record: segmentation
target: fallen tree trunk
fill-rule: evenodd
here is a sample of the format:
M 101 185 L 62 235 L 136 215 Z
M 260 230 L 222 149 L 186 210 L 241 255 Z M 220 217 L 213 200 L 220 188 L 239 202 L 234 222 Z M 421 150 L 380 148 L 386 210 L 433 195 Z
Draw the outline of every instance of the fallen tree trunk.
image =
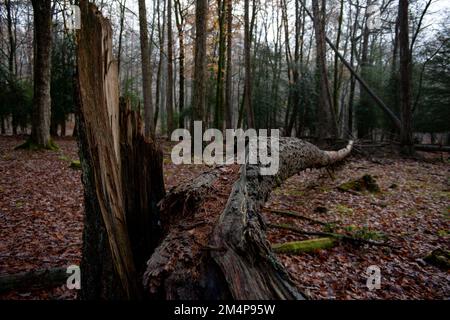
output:
M 420 151 L 431 152 L 450 152 L 450 146 L 434 145 L 423 145 L 417 144 L 414 146 L 416 150 Z
M 0 278 L 0 293 L 10 292 L 8 291 L 32 290 L 60 286 L 66 283 L 66 281 L 69 276 L 66 272 L 66 268 L 61 267 L 58 268 L 35 270 L 27 272 L 23 272 L 15 274 L 1 275 Z
M 344 159 L 351 151 L 353 142 L 349 143 L 346 148 L 338 151 L 322 151 L 310 143 L 294 138 L 283 138 L 279 140 L 280 164 L 278 173 L 273 176 L 261 176 L 259 165 L 243 165 L 240 170 L 239 178 L 234 184 L 224 210 L 214 221 L 215 226 L 207 236 L 210 240 L 208 245 L 204 245 L 202 250 L 194 253 L 189 247 L 193 242 L 186 233 L 170 232 L 149 260 L 146 273 L 144 275 L 144 286 L 151 296 L 159 298 L 178 299 L 215 299 L 230 298 L 239 300 L 256 299 L 303 299 L 304 297 L 296 288 L 285 269 L 277 259 L 266 237 L 266 226 L 260 214 L 260 210 L 273 189 L 287 179 L 305 169 L 324 167 Z M 186 269 L 190 267 L 188 280 Z

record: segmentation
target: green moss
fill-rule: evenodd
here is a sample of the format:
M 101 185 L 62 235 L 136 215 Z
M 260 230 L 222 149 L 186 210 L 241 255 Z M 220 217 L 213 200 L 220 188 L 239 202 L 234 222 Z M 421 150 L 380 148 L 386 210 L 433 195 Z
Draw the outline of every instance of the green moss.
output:
M 380 192 L 380 189 L 375 179 L 370 175 L 364 175 L 362 178 L 344 183 L 339 186 L 338 185 L 338 190 L 343 191 L 351 191 L 362 192 L 367 191 L 371 193 L 376 193 Z
M 353 231 L 353 236 L 356 238 L 368 240 L 387 240 L 387 238 L 385 234 L 381 232 L 372 230 L 366 227 L 362 227 L 364 228 L 357 229 L 354 233 Z
M 450 270 L 450 251 L 438 248 L 427 255 L 423 260 L 430 264 L 442 269 L 446 271 Z
M 14 148 L 16 150 L 28 150 L 33 151 L 46 150 L 57 151 L 60 149 L 59 148 L 55 142 L 51 139 L 49 141 L 46 145 L 41 145 L 34 143 L 29 137 L 24 143 L 19 145 Z
M 82 168 L 81 165 L 80 161 L 78 160 L 73 160 L 70 164 L 70 166 L 69 167 L 76 170 L 80 170 Z
M 308 240 L 291 242 L 273 245 L 273 250 L 278 253 L 295 254 L 307 252 L 311 252 L 322 249 L 326 249 L 331 248 L 335 245 L 336 241 L 331 238 L 319 238 L 315 239 Z
M 344 205 L 338 204 L 335 208 L 338 213 L 343 214 L 351 214 L 353 213 L 353 209 L 348 207 Z
M 441 237 L 446 237 L 450 235 L 450 230 L 439 230 L 438 232 L 438 236 Z

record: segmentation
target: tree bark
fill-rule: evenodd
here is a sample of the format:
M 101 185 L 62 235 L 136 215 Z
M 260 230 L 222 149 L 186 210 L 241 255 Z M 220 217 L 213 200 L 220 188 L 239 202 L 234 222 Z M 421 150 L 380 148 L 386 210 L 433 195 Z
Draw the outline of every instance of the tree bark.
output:
M 332 139 L 337 138 L 337 126 L 333 108 L 326 64 L 326 52 L 325 29 L 325 1 L 322 1 L 322 6 L 320 9 L 318 0 L 313 0 L 312 2 L 314 19 L 314 25 L 316 40 L 317 72 L 319 93 L 317 109 L 317 124 L 316 129 L 319 140 Z
M 401 115 L 402 126 L 401 131 L 401 142 L 404 152 L 408 154 L 412 153 L 414 148 L 413 139 L 412 114 L 411 84 L 412 78 L 411 55 L 409 41 L 409 0 L 399 0 L 399 37 L 400 59 L 400 93 Z
M 226 0 L 227 4 L 227 10 L 226 15 L 227 23 L 227 50 L 226 72 L 225 95 L 225 118 L 226 128 L 229 129 L 233 128 L 232 119 L 233 112 L 232 99 L 232 39 L 233 17 L 233 9 L 232 0 Z
M 198 246 L 195 240 L 196 232 L 180 232 L 180 229 L 173 228 L 148 261 L 144 279 L 146 291 L 153 297 L 169 299 L 218 299 L 231 298 L 239 300 L 252 299 L 303 299 L 302 295 L 293 284 L 287 272 L 275 256 L 265 234 L 266 226 L 260 214 L 263 205 L 274 188 L 293 175 L 307 168 L 317 168 L 330 165 L 345 158 L 351 151 L 353 143 L 351 141 L 345 149 L 329 152 L 321 150 L 309 143 L 295 138 L 281 138 L 280 143 L 280 168 L 275 176 L 260 176 L 258 165 L 245 165 L 241 167 L 240 176 L 234 184 L 223 211 L 218 217 L 208 218 L 215 220 L 215 226 L 204 236 L 209 238 L 209 244 L 196 251 L 192 251 L 192 246 Z M 164 215 L 175 215 L 181 211 L 177 205 L 174 210 L 167 210 Z M 184 220 L 178 219 L 180 225 L 185 225 Z
M 181 5 L 180 0 L 175 0 L 175 11 L 176 23 L 178 32 L 179 46 L 180 53 L 179 54 L 179 125 L 178 123 L 179 128 L 184 128 L 184 115 L 185 93 L 185 56 L 184 33 L 184 20 L 185 20 L 183 12 Z
M 251 66 L 251 40 L 252 35 L 250 23 L 249 12 L 249 0 L 244 0 L 244 53 L 245 75 L 244 87 L 243 108 L 246 112 L 247 126 L 249 128 L 255 128 L 255 122 L 252 103 L 252 89 Z
M 207 64 L 206 47 L 207 32 L 206 28 L 207 24 L 208 4 L 208 0 L 196 0 L 195 19 L 196 34 L 195 35 L 194 62 L 194 68 L 193 105 L 191 121 L 191 130 L 193 130 L 193 121 L 204 121 L 204 116 L 206 104 L 206 62 Z
M 164 195 L 161 151 L 152 141 L 144 139 L 139 114 L 130 111 L 129 103 L 122 102 L 119 109 L 119 95 L 117 63 L 112 56 L 112 31 L 108 20 L 104 19 L 93 4 L 88 4 L 87 0 L 81 0 L 80 5 L 82 27 L 80 31 L 77 52 L 78 76 L 75 82 L 76 94 L 78 137 L 85 195 L 85 227 L 83 233 L 82 284 L 81 299 L 102 299 L 140 298 L 142 294 L 142 287 L 139 280 L 139 272 L 143 269 L 145 260 L 155 247 L 159 239 L 159 213 L 155 205 Z
M 51 0 L 33 0 L 32 2 L 34 13 L 34 34 L 35 44 L 34 67 L 34 87 L 33 106 L 32 129 L 30 142 L 38 146 L 46 148 L 51 147 L 50 129 L 51 115 L 51 100 L 50 93 L 51 71 L 51 48 L 52 44 L 51 11 Z
M 167 123 L 167 127 L 169 136 L 175 128 L 174 125 L 173 113 L 174 95 L 173 86 L 174 82 L 173 77 L 173 43 L 172 20 L 172 0 L 167 0 L 167 72 L 166 95 L 167 93 L 166 101 Z
M 150 59 L 150 54 L 148 34 L 148 28 L 147 21 L 145 0 L 138 0 L 139 12 L 140 40 L 141 51 L 142 69 L 142 86 L 144 102 L 145 133 L 146 137 L 154 137 L 155 132 L 153 114 L 152 91 L 152 73 Z

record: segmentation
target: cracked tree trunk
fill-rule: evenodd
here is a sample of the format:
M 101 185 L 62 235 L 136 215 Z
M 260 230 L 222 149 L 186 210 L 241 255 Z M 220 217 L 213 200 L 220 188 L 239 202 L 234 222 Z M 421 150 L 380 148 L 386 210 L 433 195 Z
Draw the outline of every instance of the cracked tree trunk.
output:
M 170 232 L 149 260 L 144 277 L 145 288 L 154 298 L 177 299 L 235 299 L 239 300 L 256 299 L 303 299 L 304 297 L 294 285 L 285 269 L 275 256 L 266 237 L 266 226 L 260 214 L 261 209 L 273 189 L 290 177 L 308 168 L 318 168 L 328 166 L 345 158 L 351 152 L 353 141 L 347 147 L 338 151 L 322 151 L 310 143 L 294 138 L 281 138 L 280 143 L 280 168 L 275 176 L 261 176 L 259 165 L 245 165 L 241 167 L 239 178 L 234 184 L 224 210 L 215 220 L 214 226 L 209 234 L 209 244 L 196 252 L 190 248 L 196 245 L 195 239 L 187 233 L 181 233 L 179 228 Z M 175 214 L 173 211 L 164 214 Z
M 109 21 L 102 17 L 94 5 L 82 0 L 80 6 L 82 26 L 78 36 L 76 92 L 75 99 L 77 107 L 77 128 L 85 198 L 85 227 L 83 233 L 83 256 L 81 266 L 81 299 L 135 299 L 143 297 L 140 275 L 144 268 L 146 260 L 155 248 L 160 236 L 159 216 L 156 204 L 164 195 L 164 187 L 162 171 L 162 154 L 156 144 L 144 138 L 139 114 L 131 111 L 128 102 L 119 103 L 118 71 L 117 64 L 112 55 L 112 31 Z

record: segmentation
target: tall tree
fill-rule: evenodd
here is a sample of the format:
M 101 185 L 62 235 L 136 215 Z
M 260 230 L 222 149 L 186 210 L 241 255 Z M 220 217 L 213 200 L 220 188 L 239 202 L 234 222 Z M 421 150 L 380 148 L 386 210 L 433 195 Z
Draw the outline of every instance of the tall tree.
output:
M 175 10 L 176 24 L 178 32 L 179 46 L 179 122 L 178 126 L 181 128 L 184 128 L 184 113 L 185 91 L 185 55 L 184 32 L 184 26 L 185 16 L 184 11 L 181 6 L 180 0 L 175 0 Z
M 173 65 L 173 43 L 172 20 L 172 0 L 167 0 L 167 71 L 166 94 L 167 94 L 166 101 L 167 123 L 167 128 L 170 135 L 174 128 L 173 110 L 174 98 L 174 94 Z
M 227 28 L 227 50 L 226 74 L 225 93 L 225 106 L 224 104 L 225 112 L 225 118 L 226 128 L 232 128 L 232 116 L 233 112 L 232 105 L 232 41 L 233 19 L 233 10 L 232 0 L 226 0 L 227 4 L 226 20 Z
M 317 73 L 319 93 L 317 111 L 317 133 L 319 140 L 325 139 L 336 138 L 337 136 L 337 126 L 333 108 L 329 84 L 326 62 L 326 39 L 325 35 L 326 17 L 326 1 L 322 0 L 321 8 L 319 5 L 319 0 L 313 0 L 312 4 L 314 20 L 314 25 L 316 40 L 316 55 Z
M 223 120 L 224 118 L 224 105 L 225 95 L 224 89 L 225 61 L 226 39 L 225 21 L 227 8 L 226 4 L 226 0 L 218 0 L 217 3 L 218 18 L 219 36 L 219 45 L 217 73 L 216 96 L 216 105 L 215 116 L 214 120 L 216 128 L 222 128 L 224 124 Z
M 203 121 L 206 102 L 206 69 L 207 65 L 206 56 L 207 23 L 208 5 L 208 0 L 196 0 L 195 20 L 196 32 L 195 37 L 194 60 L 194 77 L 193 100 L 193 106 L 192 111 L 191 124 L 196 120 Z M 191 130 L 193 130 L 193 126 L 191 125 Z
M 51 16 L 52 18 L 51 5 L 51 0 L 32 0 L 34 15 L 34 38 L 35 44 L 34 67 L 34 89 L 32 127 L 30 142 L 40 147 L 51 148 L 52 146 L 50 135 L 51 107 L 50 85 L 51 81 L 51 57 L 52 35 Z
M 150 60 L 150 52 L 148 34 L 147 15 L 146 11 L 145 0 L 138 0 L 139 12 L 140 40 L 141 53 L 142 65 L 142 86 L 144 102 L 144 111 L 145 133 L 145 137 L 153 137 L 155 132 L 154 125 L 153 113 L 152 94 L 152 74 Z
M 250 128 L 255 128 L 255 122 L 253 109 L 252 102 L 252 89 L 251 66 L 251 42 L 252 32 L 250 22 L 250 6 L 249 4 L 250 0 L 245 0 L 244 3 L 244 59 L 245 71 L 244 90 L 243 105 L 243 109 L 246 113 L 247 127 Z
M 411 92 L 411 81 L 412 75 L 411 62 L 412 58 L 409 41 L 409 0 L 399 0 L 399 38 L 400 60 L 400 93 L 401 115 L 402 126 L 401 133 L 401 143 L 406 153 L 410 155 L 413 151 L 412 101 Z

